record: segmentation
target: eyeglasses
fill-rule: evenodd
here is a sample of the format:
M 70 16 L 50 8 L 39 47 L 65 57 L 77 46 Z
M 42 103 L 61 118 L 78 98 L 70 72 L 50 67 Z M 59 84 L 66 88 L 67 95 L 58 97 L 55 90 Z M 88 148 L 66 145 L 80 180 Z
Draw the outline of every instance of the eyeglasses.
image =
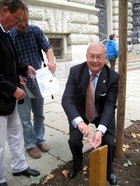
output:
M 15 16 L 14 17 L 17 23 L 20 23 L 22 20 L 21 16 L 20 18 Z
M 103 55 L 91 55 L 89 56 L 90 60 L 94 60 L 95 59 L 99 61 L 105 58 L 105 56 Z
M 21 19 L 21 22 L 28 23 L 28 19 Z

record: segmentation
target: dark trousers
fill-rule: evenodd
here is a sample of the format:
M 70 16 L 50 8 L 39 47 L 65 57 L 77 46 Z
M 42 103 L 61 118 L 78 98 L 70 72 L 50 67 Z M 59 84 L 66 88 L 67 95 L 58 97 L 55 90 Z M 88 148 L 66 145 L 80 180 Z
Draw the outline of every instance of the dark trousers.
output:
M 70 138 L 68 142 L 69 142 L 69 146 L 73 157 L 73 169 L 76 173 L 78 171 L 82 168 L 83 160 L 83 156 L 82 152 L 83 144 L 82 139 L 83 141 L 83 135 L 79 130 L 78 128 L 74 128 L 71 124 L 70 127 Z M 114 171 L 113 168 L 112 164 L 114 159 L 116 147 L 114 141 L 114 137 L 107 131 L 103 137 L 101 146 L 106 145 L 108 145 L 108 150 L 107 167 L 107 176 L 108 178 L 113 171 Z
M 111 58 L 113 59 L 108 59 L 110 63 L 111 66 L 109 67 L 114 70 L 115 70 L 115 68 L 116 58 Z

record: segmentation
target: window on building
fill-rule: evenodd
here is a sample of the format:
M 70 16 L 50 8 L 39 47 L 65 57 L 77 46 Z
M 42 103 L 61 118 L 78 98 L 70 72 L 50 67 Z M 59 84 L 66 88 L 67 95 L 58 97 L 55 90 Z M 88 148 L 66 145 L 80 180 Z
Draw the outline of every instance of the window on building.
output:
M 51 35 L 48 37 L 51 45 L 53 49 L 56 61 L 64 61 L 71 60 L 72 58 L 71 50 L 70 47 L 67 46 L 67 41 L 66 36 L 58 35 L 60 36 L 54 35 L 53 36 Z
M 56 59 L 62 59 L 63 57 L 63 40 L 60 38 L 55 38 L 57 39 L 51 38 L 49 38 L 49 40 L 53 49 L 54 53 Z

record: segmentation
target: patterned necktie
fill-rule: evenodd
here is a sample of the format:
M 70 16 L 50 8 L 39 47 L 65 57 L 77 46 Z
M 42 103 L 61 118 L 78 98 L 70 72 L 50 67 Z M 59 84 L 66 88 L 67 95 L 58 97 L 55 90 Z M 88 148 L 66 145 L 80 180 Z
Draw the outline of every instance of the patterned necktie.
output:
M 86 94 L 86 113 L 85 115 L 89 122 L 93 121 L 95 118 L 95 89 L 93 79 L 94 81 L 95 76 L 92 74 L 90 77 L 90 79 Z

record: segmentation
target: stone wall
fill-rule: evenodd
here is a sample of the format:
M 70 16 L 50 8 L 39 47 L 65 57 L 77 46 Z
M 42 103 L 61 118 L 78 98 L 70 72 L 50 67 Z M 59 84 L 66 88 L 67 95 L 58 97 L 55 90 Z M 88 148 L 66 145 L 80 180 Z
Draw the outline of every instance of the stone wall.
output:
M 84 4 L 79 5 L 78 3 L 74 3 L 74 2 L 78 2 L 78 0 L 69 0 L 68 2 L 64 1 L 51 1 L 45 0 L 39 1 L 25 0 L 29 5 L 29 7 L 30 23 L 35 24 L 36 24 L 47 34 L 65 34 L 69 35 L 68 38 L 68 45 L 80 45 L 87 44 L 92 40 L 97 40 L 98 26 L 97 28 L 98 18 L 96 15 L 97 9 L 93 6 L 93 1 L 87 1 L 91 5 L 82 5 Z M 80 3 L 82 3 L 86 1 L 79 0 Z M 58 6 L 55 5 L 58 4 Z M 61 2 L 62 4 L 59 3 Z
M 34 24 L 39 26 L 49 38 L 54 37 L 52 38 L 62 37 L 66 41 L 64 47 L 65 52 L 65 56 L 71 53 L 72 61 L 65 61 L 65 60 L 57 62 L 57 69 L 56 74 L 59 78 L 63 78 L 68 76 L 69 68 L 72 66 L 85 60 L 87 46 L 90 42 L 99 40 L 98 35 L 98 25 L 97 27 L 98 19 L 95 12 L 99 11 L 94 7 L 95 1 L 91 0 L 70 0 L 66 1 L 62 0 L 23 0 L 28 4 L 29 10 L 29 19 L 31 24 Z
M 91 5 L 95 5 L 95 0 L 68 0 L 69 2 L 73 2 L 82 4 Z
M 119 0 L 113 0 L 112 6 L 113 14 L 113 33 L 115 33 L 118 37 L 119 23 Z M 128 26 L 127 24 L 128 28 L 128 41 L 130 38 L 130 34 L 131 36 L 133 26 L 132 23 L 133 19 L 132 18 L 133 13 L 132 12 L 132 0 L 128 0 Z
M 66 56 L 70 54 L 72 60 L 66 61 L 61 61 L 57 62 L 57 68 L 56 75 L 60 78 L 64 78 L 68 76 L 69 68 L 72 66 L 85 60 L 87 46 L 90 42 L 99 40 L 98 35 L 99 30 L 98 25 L 98 18 L 96 13 L 100 10 L 95 8 L 95 4 L 96 0 L 23 0 L 28 4 L 29 10 L 29 14 L 30 24 L 34 24 L 39 26 L 49 38 L 55 38 L 62 37 L 64 41 L 64 51 Z M 110 11 L 110 14 L 108 14 L 108 27 L 110 26 L 112 28 L 108 28 L 109 35 L 111 31 L 118 36 L 118 23 L 119 19 L 118 0 L 107 0 L 108 11 Z M 132 27 L 132 5 L 131 0 L 129 0 L 128 7 L 128 35 L 132 34 L 131 33 Z

